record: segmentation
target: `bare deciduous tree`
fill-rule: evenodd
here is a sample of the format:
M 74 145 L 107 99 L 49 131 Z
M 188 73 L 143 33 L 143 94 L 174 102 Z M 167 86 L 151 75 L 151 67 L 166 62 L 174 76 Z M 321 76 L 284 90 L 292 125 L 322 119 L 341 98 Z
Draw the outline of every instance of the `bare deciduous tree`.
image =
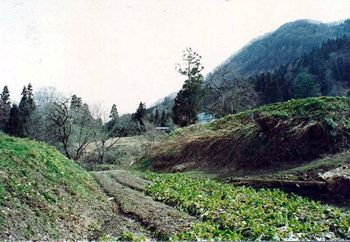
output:
M 72 109 L 68 106 L 70 99 L 69 98 L 62 101 L 56 100 L 53 104 L 50 115 L 50 119 L 53 125 L 54 130 L 56 135 L 60 141 L 64 152 L 67 157 L 76 161 L 78 161 L 85 151 L 88 144 L 92 141 L 93 131 L 92 127 L 95 121 L 91 116 L 89 112 L 88 107 L 84 105 L 81 107 Z
M 241 78 L 232 77 L 229 70 L 222 69 L 220 72 L 220 76 L 218 76 L 216 80 L 210 80 L 207 82 L 206 89 L 209 101 L 207 99 L 208 107 L 207 105 L 208 112 L 220 117 L 230 114 L 239 112 L 255 106 L 256 104 L 256 94 L 254 89 L 254 85 L 249 80 L 245 80 Z
M 117 143 L 120 139 L 120 137 L 112 137 L 121 130 L 121 127 L 118 127 L 118 123 L 116 119 L 114 122 L 111 122 L 112 126 L 107 126 L 107 117 L 106 113 L 102 112 L 100 107 L 95 106 L 97 107 L 94 107 L 94 114 L 97 118 L 98 117 L 94 127 L 93 130 L 93 139 L 95 147 L 95 149 L 98 155 L 99 161 L 102 164 L 105 160 L 106 153 L 112 149 Z

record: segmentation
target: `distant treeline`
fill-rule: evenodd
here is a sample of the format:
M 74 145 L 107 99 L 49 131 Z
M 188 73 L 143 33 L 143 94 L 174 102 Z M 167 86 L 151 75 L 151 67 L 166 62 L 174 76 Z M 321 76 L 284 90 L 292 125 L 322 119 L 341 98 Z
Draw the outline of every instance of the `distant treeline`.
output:
M 34 93 L 32 85 L 29 84 L 23 88 L 19 105 L 11 102 L 9 89 L 5 85 L 0 96 L 0 131 L 13 136 L 31 138 L 40 141 L 44 141 L 56 147 L 69 158 L 79 160 L 85 154 L 87 146 L 91 144 L 95 145 L 100 160 L 102 163 L 107 150 L 113 147 L 111 144 L 107 144 L 107 140 L 114 137 L 137 135 L 141 134 L 152 129 L 156 126 L 167 124 L 170 117 L 164 110 L 160 113 L 156 110 L 154 115 L 148 112 L 144 103 L 140 102 L 139 106 L 134 114 L 127 114 L 119 116 L 116 104 L 113 105 L 109 114 L 104 114 L 98 106 L 90 106 L 82 101 L 82 99 L 76 95 L 66 97 L 53 88 L 43 88 Z

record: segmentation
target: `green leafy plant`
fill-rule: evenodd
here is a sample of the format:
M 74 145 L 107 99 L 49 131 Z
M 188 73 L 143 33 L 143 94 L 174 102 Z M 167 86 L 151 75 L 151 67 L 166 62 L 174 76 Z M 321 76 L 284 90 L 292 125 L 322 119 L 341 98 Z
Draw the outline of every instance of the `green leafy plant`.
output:
M 244 186 L 237 187 L 227 184 L 220 183 L 209 179 L 193 179 L 180 174 L 157 174 L 149 173 L 146 177 L 156 183 L 147 187 L 146 192 L 154 198 L 183 210 L 199 218 L 202 222 L 194 224 L 190 230 L 178 234 L 174 239 L 185 240 L 200 240 L 204 239 L 227 240 L 274 240 L 295 239 L 299 240 L 312 239 L 324 239 L 334 238 L 350 239 L 350 212 L 327 206 L 311 200 L 294 195 L 290 195 L 277 189 L 263 189 L 257 190 Z

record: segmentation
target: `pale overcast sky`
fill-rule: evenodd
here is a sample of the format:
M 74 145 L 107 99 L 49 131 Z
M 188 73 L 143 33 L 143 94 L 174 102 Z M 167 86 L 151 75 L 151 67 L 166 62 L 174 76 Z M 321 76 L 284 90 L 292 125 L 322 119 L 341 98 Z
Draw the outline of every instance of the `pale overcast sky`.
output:
M 20 0 L 0 0 L 0 88 L 8 84 L 13 98 L 18 100 L 23 85 L 31 82 L 35 89 L 45 86 L 53 86 L 67 94 L 75 93 L 89 103 L 102 103 L 108 110 L 114 102 L 121 113 L 134 111 L 141 100 L 149 105 L 160 98 L 179 89 L 185 79 L 175 72 L 175 63 L 180 60 L 182 50 L 190 46 L 202 55 L 206 74 L 253 38 L 274 30 L 284 23 L 299 19 L 311 19 L 329 22 L 350 18 L 350 0 L 229 0 Z

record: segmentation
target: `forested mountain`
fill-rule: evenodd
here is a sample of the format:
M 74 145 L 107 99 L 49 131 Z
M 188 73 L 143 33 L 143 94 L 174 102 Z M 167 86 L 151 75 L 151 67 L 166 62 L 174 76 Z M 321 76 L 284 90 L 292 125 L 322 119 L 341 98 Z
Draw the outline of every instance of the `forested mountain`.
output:
M 267 72 L 253 78 L 255 85 L 255 90 L 258 95 L 258 104 L 263 104 L 288 100 L 292 98 L 302 98 L 321 95 L 326 96 L 331 96 L 346 95 L 350 87 L 350 38 L 345 37 L 334 40 L 329 40 L 322 44 L 320 48 L 316 48 L 309 53 L 304 55 L 285 65 L 281 66 L 272 73 Z
M 221 78 L 224 74 L 226 78 L 230 79 L 238 75 L 247 77 L 251 75 L 273 70 L 280 65 L 283 65 L 306 53 L 310 52 L 313 48 L 318 47 L 325 41 L 329 39 L 334 39 L 350 34 L 350 20 L 347 20 L 340 24 L 328 24 L 307 20 L 299 20 L 284 24 L 275 31 L 253 41 L 245 47 L 241 49 L 238 53 L 233 55 L 221 65 L 219 66 L 206 78 L 207 82 L 214 82 Z
M 232 77 L 232 79 L 227 79 L 227 77 L 220 76 L 220 81 L 208 83 L 206 87 L 207 90 L 203 108 L 217 116 L 221 116 L 242 111 L 257 106 L 269 103 L 284 101 L 294 98 L 303 98 L 313 96 L 338 96 L 347 95 L 350 88 L 350 38 L 344 35 L 342 38 L 333 39 L 322 43 L 320 47 L 314 47 L 312 51 L 283 65 L 282 65 L 270 72 L 269 71 L 245 78 Z

